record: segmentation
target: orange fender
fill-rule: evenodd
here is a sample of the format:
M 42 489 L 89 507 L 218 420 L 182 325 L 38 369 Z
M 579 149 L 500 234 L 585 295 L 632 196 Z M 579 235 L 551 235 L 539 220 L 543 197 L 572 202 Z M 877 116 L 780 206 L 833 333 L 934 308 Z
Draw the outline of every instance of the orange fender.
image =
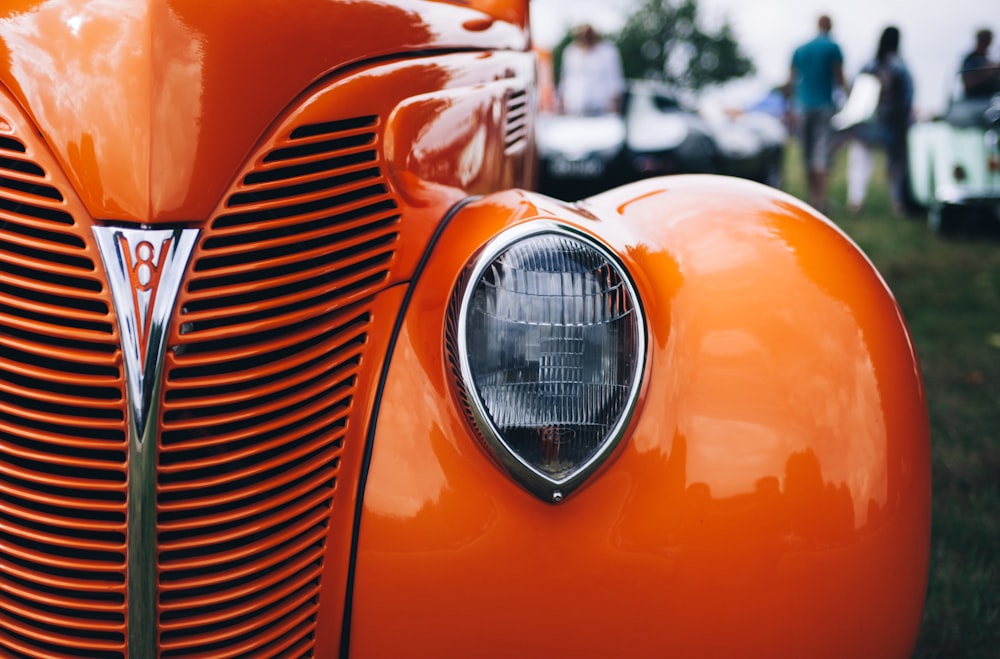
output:
M 411 295 L 380 400 L 360 523 L 350 645 L 355 656 L 523 656 L 908 657 L 913 651 L 923 607 L 929 556 L 930 460 L 926 405 L 914 348 L 897 304 L 872 264 L 835 225 L 786 194 L 746 181 L 709 175 L 643 180 L 570 206 L 536 194 L 512 191 L 489 196 L 462 207 L 441 235 Z M 624 262 L 642 301 L 649 336 L 647 366 L 637 411 L 616 454 L 579 490 L 559 505 L 543 502 L 516 485 L 484 450 L 462 408 L 446 345 L 446 310 L 466 263 L 499 231 L 518 224 L 545 220 L 572 226 L 606 244 Z

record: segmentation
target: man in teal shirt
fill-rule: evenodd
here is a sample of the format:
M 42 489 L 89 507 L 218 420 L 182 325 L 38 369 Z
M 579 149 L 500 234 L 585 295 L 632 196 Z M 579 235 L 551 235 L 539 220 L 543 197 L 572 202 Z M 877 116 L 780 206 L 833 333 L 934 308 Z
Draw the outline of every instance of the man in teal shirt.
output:
M 843 71 L 843 57 L 840 47 L 831 37 L 832 22 L 829 16 L 823 15 L 818 19 L 819 35 L 795 50 L 792 59 L 788 89 L 794 92 L 795 108 L 798 114 L 800 137 L 807 173 L 810 203 L 822 212 L 826 212 L 828 170 L 832 159 L 833 143 L 833 130 L 830 121 L 836 111 L 834 93 L 837 88 L 846 89 Z

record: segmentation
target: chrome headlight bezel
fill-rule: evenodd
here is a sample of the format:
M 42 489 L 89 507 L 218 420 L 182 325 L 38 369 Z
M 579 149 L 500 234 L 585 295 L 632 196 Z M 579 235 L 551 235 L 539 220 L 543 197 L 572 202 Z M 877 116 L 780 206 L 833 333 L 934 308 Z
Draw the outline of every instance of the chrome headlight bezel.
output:
M 615 451 L 624 437 L 637 405 L 645 371 L 647 338 L 646 320 L 635 284 L 624 264 L 609 247 L 580 229 L 550 220 L 539 220 L 520 225 L 500 233 L 470 260 L 452 295 L 451 327 L 447 343 L 452 362 L 455 366 L 460 396 L 470 420 L 487 450 L 515 481 L 544 501 L 558 503 L 585 482 Z M 488 270 L 512 250 L 548 236 L 575 242 L 583 250 L 588 250 L 605 264 L 617 283 L 613 292 L 620 293 L 630 315 L 627 335 L 628 353 L 621 357 L 629 363 L 617 369 L 625 394 L 615 397 L 617 410 L 598 444 L 589 455 L 564 473 L 550 474 L 532 464 L 509 444 L 484 399 L 470 357 L 470 310 L 478 288 Z M 555 428 L 562 432 L 572 424 L 539 425 L 535 430 L 540 438 Z M 618 366 L 618 353 L 613 359 L 602 358 L 599 368 L 607 369 L 608 361 Z M 610 324 L 594 323 L 595 331 L 609 331 Z

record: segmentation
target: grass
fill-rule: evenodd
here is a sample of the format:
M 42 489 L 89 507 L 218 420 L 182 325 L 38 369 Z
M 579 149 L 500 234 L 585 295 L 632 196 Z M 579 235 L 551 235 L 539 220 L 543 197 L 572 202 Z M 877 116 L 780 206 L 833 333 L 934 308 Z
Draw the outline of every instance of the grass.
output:
M 925 381 L 932 437 L 933 503 L 931 562 L 924 618 L 914 657 L 923 659 L 996 657 L 1000 651 L 1000 241 L 983 237 L 946 240 L 931 234 L 924 219 L 892 217 L 881 160 L 863 213 L 852 218 L 845 209 L 844 153 L 839 154 L 832 174 L 829 216 L 867 253 L 894 292 L 913 335 Z M 794 147 L 789 150 L 785 170 L 787 191 L 804 199 L 805 187 L 799 153 Z

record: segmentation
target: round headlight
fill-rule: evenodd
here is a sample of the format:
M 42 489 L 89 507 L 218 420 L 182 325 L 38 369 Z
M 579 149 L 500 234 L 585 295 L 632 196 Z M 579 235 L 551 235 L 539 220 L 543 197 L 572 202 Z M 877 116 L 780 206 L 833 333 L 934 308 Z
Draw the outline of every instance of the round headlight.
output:
M 637 398 L 645 356 L 645 326 L 636 292 L 622 265 L 609 250 L 586 235 L 558 224 L 540 223 L 502 233 L 477 257 L 456 293 L 459 309 L 452 353 L 457 353 L 467 407 L 489 450 L 525 488 L 548 501 L 558 502 L 582 483 L 612 451 L 621 439 Z

